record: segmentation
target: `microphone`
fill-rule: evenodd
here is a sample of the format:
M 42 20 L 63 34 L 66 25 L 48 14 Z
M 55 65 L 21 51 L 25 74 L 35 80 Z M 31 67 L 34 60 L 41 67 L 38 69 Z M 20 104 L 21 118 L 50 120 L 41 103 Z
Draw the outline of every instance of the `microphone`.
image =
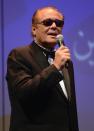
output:
M 65 45 L 64 40 L 64 36 L 61 34 L 60 34 L 56 36 L 56 39 L 59 46 L 59 48 L 62 44 Z M 68 68 L 70 60 L 69 60 L 65 63 L 65 67 Z
M 64 36 L 61 34 L 60 34 L 56 36 L 56 39 L 59 46 L 59 48 L 62 44 L 62 42 L 64 46 L 65 45 L 64 42 Z

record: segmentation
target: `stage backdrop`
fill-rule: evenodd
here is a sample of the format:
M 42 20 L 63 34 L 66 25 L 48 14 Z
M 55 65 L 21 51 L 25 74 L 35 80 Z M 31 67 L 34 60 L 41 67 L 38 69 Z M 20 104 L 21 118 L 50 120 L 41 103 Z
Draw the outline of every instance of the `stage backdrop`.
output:
M 13 48 L 28 44 L 31 42 L 31 18 L 33 13 L 37 8 L 45 6 L 51 5 L 55 6 L 63 12 L 65 16 L 65 23 L 64 28 L 62 33 L 64 36 L 65 41 L 66 45 L 70 48 L 72 55 L 72 59 L 74 64 L 75 74 L 76 93 L 77 101 L 78 114 L 79 126 L 80 131 L 94 131 L 94 0 L 41 0 L 1 0 L 0 3 L 0 130 L 3 131 L 8 131 L 9 123 L 9 118 L 11 109 L 7 90 L 7 86 L 5 78 L 6 72 L 6 63 L 7 57 L 9 53 Z

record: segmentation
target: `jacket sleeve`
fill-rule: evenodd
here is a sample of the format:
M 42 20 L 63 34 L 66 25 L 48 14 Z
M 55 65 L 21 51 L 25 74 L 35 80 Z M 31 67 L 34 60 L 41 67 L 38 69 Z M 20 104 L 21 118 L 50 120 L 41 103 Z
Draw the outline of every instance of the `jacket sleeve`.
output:
M 50 65 L 44 69 L 40 71 L 39 72 L 35 71 L 34 66 L 32 66 L 34 62 L 33 59 L 32 61 L 32 65 L 31 65 L 28 63 L 27 63 L 26 59 L 24 59 L 20 52 L 17 51 L 17 49 L 15 50 L 16 49 L 12 50 L 8 57 L 7 66 L 7 73 L 6 77 L 9 89 L 12 90 L 12 91 L 18 98 L 23 100 L 29 98 L 29 96 L 33 96 L 43 91 L 44 92 L 51 89 L 51 88 L 55 88 L 53 87 L 58 84 L 58 83 L 61 79 L 61 75 L 57 69 L 56 69 L 54 65 Z M 32 59 L 32 57 L 30 58 Z M 37 62 L 36 64 L 38 64 Z

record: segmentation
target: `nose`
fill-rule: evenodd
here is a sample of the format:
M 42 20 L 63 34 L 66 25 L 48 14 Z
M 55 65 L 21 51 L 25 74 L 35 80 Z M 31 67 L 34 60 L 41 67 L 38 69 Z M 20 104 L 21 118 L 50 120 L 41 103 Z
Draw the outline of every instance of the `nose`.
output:
M 51 26 L 52 28 L 56 28 L 56 25 L 54 21 Z

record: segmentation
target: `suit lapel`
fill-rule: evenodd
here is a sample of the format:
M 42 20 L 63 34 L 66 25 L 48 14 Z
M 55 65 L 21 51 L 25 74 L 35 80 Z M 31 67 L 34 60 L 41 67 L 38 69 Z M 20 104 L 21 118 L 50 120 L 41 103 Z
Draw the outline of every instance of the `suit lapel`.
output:
M 72 81 L 73 83 L 73 72 L 72 61 L 69 61 L 68 66 L 69 67 L 64 67 L 62 70 L 64 77 L 64 81 L 67 92 L 69 101 L 71 100 L 72 96 L 72 87 L 73 89 L 72 85 L 73 87 Z
M 37 61 L 35 62 L 39 64 L 36 66 L 39 66 L 41 70 L 47 67 L 48 66 L 49 66 L 48 60 L 44 57 L 47 57 L 43 54 L 43 50 L 33 42 L 31 48 L 32 53 L 34 60 L 35 61 Z
M 68 98 L 70 101 L 71 97 L 71 92 L 70 79 L 69 73 L 67 68 L 65 66 L 62 70 L 64 77 L 64 81 L 66 90 L 68 95 Z

